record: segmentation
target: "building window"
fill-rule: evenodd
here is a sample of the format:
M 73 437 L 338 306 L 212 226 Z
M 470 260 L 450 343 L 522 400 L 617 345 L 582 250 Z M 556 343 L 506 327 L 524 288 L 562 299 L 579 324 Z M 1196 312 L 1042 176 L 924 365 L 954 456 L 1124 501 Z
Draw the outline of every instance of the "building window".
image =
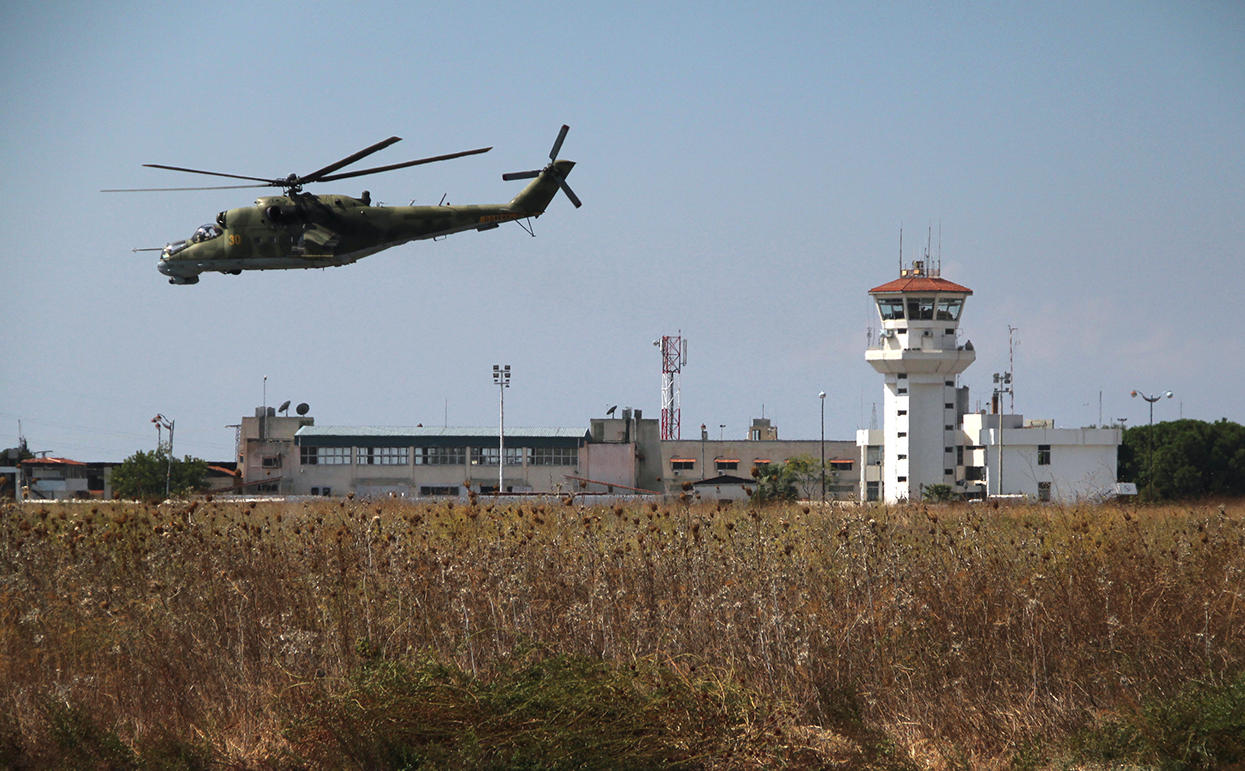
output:
M 907 476 L 900 476 L 896 478 L 898 482 L 903 483 L 907 482 Z
M 897 437 L 902 438 L 909 436 L 907 432 L 898 432 Z
M 827 462 L 831 470 L 838 472 L 848 472 L 852 470 L 854 464 L 853 460 L 833 459 Z
M 965 468 L 965 479 L 968 481 L 980 481 L 984 480 L 984 471 L 983 467 L 971 466 Z
M 954 474 L 954 470 L 952 469 L 944 469 L 944 475 L 949 476 L 953 476 Z
M 948 431 L 954 431 L 956 427 L 952 424 L 944 424 L 944 429 Z
M 906 386 L 902 386 L 898 388 L 897 389 L 897 394 L 903 395 L 908 393 L 908 390 Z
M 310 488 L 310 494 L 313 496 L 320 496 L 327 497 L 331 496 L 331 487 L 313 487 Z
M 866 501 L 875 501 L 879 500 L 880 494 L 880 483 L 876 481 L 866 482 Z
M 435 496 L 459 496 L 459 487 L 456 485 L 421 485 L 419 488 L 419 495 L 424 497 Z
M 909 457 L 908 456 L 907 454 L 898 454 L 897 456 L 897 460 L 905 460 Z
M 300 451 L 300 462 L 304 465 L 348 465 L 351 461 L 351 447 L 313 447 L 301 446 Z
M 356 451 L 356 462 L 360 465 L 406 465 L 409 457 L 409 447 L 358 447 Z
M 495 446 L 488 447 L 471 447 L 471 465 L 480 465 L 497 466 L 499 462 L 499 448 Z
M 432 446 L 430 447 L 414 447 L 414 465 L 465 465 L 465 447 L 452 447 Z
M 935 301 L 933 297 L 925 297 L 923 298 L 909 298 L 907 303 L 908 317 L 909 320 L 933 320 L 934 316 Z
M 505 447 L 505 464 L 508 466 L 522 466 L 529 456 L 531 448 L 525 447 Z
M 694 470 L 695 466 L 695 459 L 679 458 L 671 458 L 671 467 L 673 471 L 688 470 Z
M 1049 502 L 1051 499 L 1051 482 L 1047 481 L 1038 483 L 1038 500 L 1044 502 Z
M 1048 443 L 1044 445 L 1038 445 L 1037 454 L 1037 461 L 1038 465 L 1050 465 L 1051 461 L 1051 447 Z
M 956 452 L 956 466 L 962 466 L 963 464 L 964 446 L 958 446 L 955 448 Z
M 954 403 L 945 403 L 944 406 L 945 409 L 954 409 L 955 407 Z
M 551 448 L 532 448 L 531 453 L 530 464 L 538 466 L 578 466 L 578 449 L 574 447 L 553 447 Z
M 715 459 L 715 468 L 717 472 L 730 471 L 734 471 L 738 469 L 739 461 L 738 459 Z
M 937 303 L 937 320 L 952 321 L 958 320 L 963 302 L 963 298 L 940 298 Z M 955 331 L 948 329 L 949 334 Z
M 280 454 L 273 456 L 263 456 L 261 460 L 261 466 L 265 469 L 277 469 L 282 466 Z
M 883 462 L 883 450 L 882 446 L 872 445 L 866 447 L 866 465 L 881 465 Z
M 891 297 L 889 298 L 879 298 L 877 301 L 879 312 L 882 320 L 894 320 L 903 318 L 903 299 L 900 297 Z
M 897 413 L 898 416 L 905 416 L 909 413 L 908 412 L 907 410 L 898 410 Z

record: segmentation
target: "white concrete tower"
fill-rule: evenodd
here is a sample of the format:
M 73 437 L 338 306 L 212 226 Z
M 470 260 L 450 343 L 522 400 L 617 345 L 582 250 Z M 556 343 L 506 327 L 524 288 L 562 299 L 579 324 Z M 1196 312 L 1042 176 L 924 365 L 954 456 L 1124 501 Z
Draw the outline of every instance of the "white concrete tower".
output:
M 955 485 L 957 434 L 956 377 L 976 359 L 971 343 L 957 344 L 958 325 L 962 308 L 971 289 L 941 278 L 938 269 L 928 270 L 922 261 L 916 261 L 911 269 L 902 269 L 900 278 L 869 290 L 877 305 L 882 329 L 880 341 L 865 351 L 866 362 L 885 376 L 883 494 L 885 501 L 921 500 L 923 487 L 935 484 Z

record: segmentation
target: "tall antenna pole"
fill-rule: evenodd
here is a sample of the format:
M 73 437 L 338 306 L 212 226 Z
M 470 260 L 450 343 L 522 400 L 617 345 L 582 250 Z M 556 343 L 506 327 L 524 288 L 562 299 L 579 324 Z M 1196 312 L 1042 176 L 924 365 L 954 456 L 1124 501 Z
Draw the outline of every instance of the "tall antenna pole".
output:
M 1014 404 L 1014 349 L 1013 338 L 1014 334 L 1019 329 L 1008 324 L 1009 340 L 1009 376 L 1013 385 L 1009 391 L 1010 411 L 1013 415 L 1015 413 Z
M 683 339 L 679 329 L 679 334 L 672 336 L 667 335 L 653 343 L 660 346 L 662 361 L 662 393 L 661 436 L 662 440 L 681 439 L 681 413 L 679 376 L 687 358 L 687 341 Z

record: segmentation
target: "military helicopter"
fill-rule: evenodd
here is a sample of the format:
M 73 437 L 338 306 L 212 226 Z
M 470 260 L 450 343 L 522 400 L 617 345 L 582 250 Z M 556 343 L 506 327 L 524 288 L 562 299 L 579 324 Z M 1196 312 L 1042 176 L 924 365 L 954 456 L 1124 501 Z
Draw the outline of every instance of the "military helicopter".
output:
M 212 271 L 237 275 L 244 271 L 344 266 L 372 254 L 415 240 L 435 238 L 470 230 L 482 231 L 497 228 L 504 222 L 540 217 L 560 188 L 577 209 L 582 203 L 565 181 L 575 163 L 557 157 L 570 126 L 562 125 L 550 153 L 550 162 L 541 169 L 503 174 L 502 180 L 534 179 L 519 194 L 506 204 L 478 205 L 395 206 L 373 205 L 368 190 L 358 198 L 342 195 L 315 195 L 303 192 L 303 185 L 346 179 L 488 152 L 491 146 L 361 170 L 337 173 L 343 168 L 401 140 L 393 136 L 306 175 L 291 174 L 283 178 L 265 178 L 154 164 L 145 167 L 253 181 L 257 184 L 180 188 L 107 189 L 101 192 L 138 192 L 276 187 L 284 189 L 284 195 L 260 196 L 252 206 L 220 211 L 214 222 L 200 226 L 188 239 L 172 242 L 161 248 L 133 250 L 162 252 L 156 268 L 175 285 L 196 284 L 201 273 Z

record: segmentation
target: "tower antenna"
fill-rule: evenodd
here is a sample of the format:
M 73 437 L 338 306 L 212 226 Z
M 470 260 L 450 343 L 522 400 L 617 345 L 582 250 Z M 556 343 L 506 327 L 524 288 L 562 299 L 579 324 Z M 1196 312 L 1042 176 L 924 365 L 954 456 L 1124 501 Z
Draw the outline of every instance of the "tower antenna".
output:
M 680 373 L 687 360 L 687 344 L 680 331 L 676 336 L 666 335 L 653 343 L 660 346 L 662 361 L 662 393 L 661 436 L 662 440 L 681 439 Z
M 1008 324 L 1009 340 L 1009 374 L 1012 380 L 1012 385 L 1009 392 L 1010 408 L 1011 413 L 1015 414 L 1014 402 L 1014 334 L 1019 329 Z
M 899 232 L 899 275 L 903 276 L 903 226 L 901 221 Z

